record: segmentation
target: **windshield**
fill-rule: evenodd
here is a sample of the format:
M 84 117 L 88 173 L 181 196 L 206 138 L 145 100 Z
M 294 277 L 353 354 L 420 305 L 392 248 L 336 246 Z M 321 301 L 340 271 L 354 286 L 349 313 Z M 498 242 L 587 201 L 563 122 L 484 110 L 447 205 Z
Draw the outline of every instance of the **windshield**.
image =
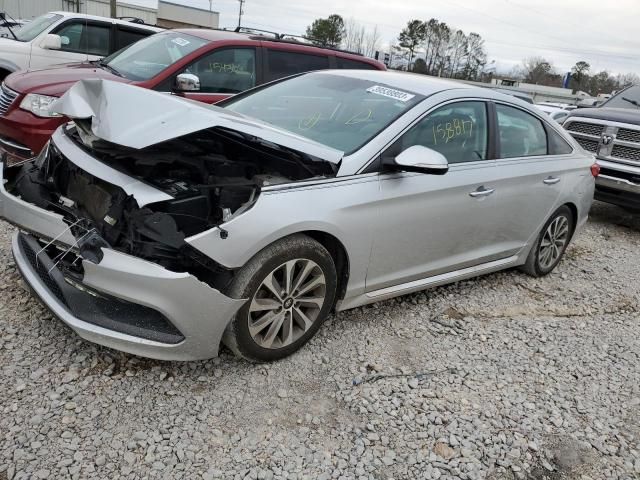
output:
M 640 109 L 640 85 L 634 85 L 622 91 L 614 96 L 601 105 L 604 107 L 634 109 Z
M 424 97 L 413 93 L 382 84 L 355 78 L 323 73 L 313 73 L 292 78 L 231 101 L 225 104 L 225 108 L 253 117 L 349 154 L 360 148 L 401 115 L 421 101 Z
M 36 18 L 20 28 L 14 31 L 17 41 L 28 42 L 32 40 L 49 27 L 62 18 L 62 16 L 57 14 L 48 14 Z
M 150 36 L 135 43 L 107 57 L 103 62 L 120 75 L 132 80 L 141 81 L 152 78 L 171 65 L 208 43 L 208 41 L 198 37 L 178 32 L 167 32 Z

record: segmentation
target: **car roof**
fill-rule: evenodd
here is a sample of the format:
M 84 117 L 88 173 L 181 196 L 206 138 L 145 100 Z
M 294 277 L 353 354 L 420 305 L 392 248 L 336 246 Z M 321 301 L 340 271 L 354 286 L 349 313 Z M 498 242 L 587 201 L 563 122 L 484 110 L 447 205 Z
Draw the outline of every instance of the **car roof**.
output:
M 142 23 L 137 23 L 125 20 L 115 19 L 107 17 L 64 11 L 53 11 L 48 14 L 60 15 L 67 18 L 81 18 L 89 20 L 109 21 L 120 25 L 124 25 L 132 27 L 151 31 L 156 32 L 161 32 L 165 29 Z
M 345 57 L 371 64 L 378 64 L 383 65 L 379 61 L 359 54 L 342 50 L 324 47 L 302 42 L 281 40 L 256 33 L 248 32 L 237 32 L 229 30 L 223 30 L 200 28 L 180 28 L 171 30 L 173 32 L 181 32 L 195 36 L 210 41 L 240 41 L 245 42 L 249 41 L 269 43 L 285 46 L 289 46 L 295 49 L 309 49 L 326 54 L 328 51 L 340 57 Z

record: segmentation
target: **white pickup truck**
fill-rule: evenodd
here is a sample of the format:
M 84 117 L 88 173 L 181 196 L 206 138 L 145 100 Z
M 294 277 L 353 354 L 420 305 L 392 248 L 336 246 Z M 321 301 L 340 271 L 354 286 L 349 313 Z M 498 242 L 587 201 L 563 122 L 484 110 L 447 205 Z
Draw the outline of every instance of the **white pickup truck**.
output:
M 47 13 L 34 19 L 11 33 L 5 38 L 0 38 L 0 81 L 10 73 L 20 70 L 44 68 L 56 64 L 97 60 L 145 37 L 161 31 L 161 29 L 147 25 L 128 21 L 61 11 Z

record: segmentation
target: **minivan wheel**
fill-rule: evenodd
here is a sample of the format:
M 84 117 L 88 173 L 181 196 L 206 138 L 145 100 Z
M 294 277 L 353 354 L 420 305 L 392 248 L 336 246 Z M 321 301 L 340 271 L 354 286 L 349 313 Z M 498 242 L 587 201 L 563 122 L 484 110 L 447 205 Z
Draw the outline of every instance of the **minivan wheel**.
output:
M 574 220 L 572 211 L 567 206 L 562 206 L 551 216 L 542 229 L 540 234 L 527 259 L 526 263 L 522 266 L 522 270 L 531 276 L 538 277 L 546 275 L 552 271 L 560 261 L 572 237 L 573 231 Z
M 293 235 L 277 242 L 258 253 L 235 275 L 229 294 L 234 298 L 248 298 L 247 302 L 236 314 L 226 330 L 223 341 L 235 354 L 252 361 L 262 362 L 276 360 L 289 355 L 299 349 L 316 333 L 334 305 L 337 283 L 336 269 L 331 255 L 321 244 L 305 235 Z

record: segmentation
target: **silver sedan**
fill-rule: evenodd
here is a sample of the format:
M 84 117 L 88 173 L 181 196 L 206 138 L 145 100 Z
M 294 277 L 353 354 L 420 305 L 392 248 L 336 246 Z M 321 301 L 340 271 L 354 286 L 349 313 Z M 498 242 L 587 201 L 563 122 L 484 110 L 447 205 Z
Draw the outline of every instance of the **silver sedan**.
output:
M 516 266 L 532 276 L 544 276 L 556 267 L 575 233 L 586 221 L 594 190 L 595 163 L 561 127 L 524 101 L 492 91 L 419 75 L 385 72 L 340 70 L 308 73 L 259 87 L 226 101 L 222 106 L 208 106 L 127 85 L 98 80 L 78 82 L 51 109 L 70 118 L 35 160 L 21 165 L 3 165 L 0 186 L 0 214 L 19 228 L 12 243 L 16 264 L 37 295 L 52 312 L 85 339 L 134 354 L 162 359 L 187 360 L 216 356 L 222 341 L 239 356 L 260 362 L 283 358 L 306 344 L 330 313 Z

